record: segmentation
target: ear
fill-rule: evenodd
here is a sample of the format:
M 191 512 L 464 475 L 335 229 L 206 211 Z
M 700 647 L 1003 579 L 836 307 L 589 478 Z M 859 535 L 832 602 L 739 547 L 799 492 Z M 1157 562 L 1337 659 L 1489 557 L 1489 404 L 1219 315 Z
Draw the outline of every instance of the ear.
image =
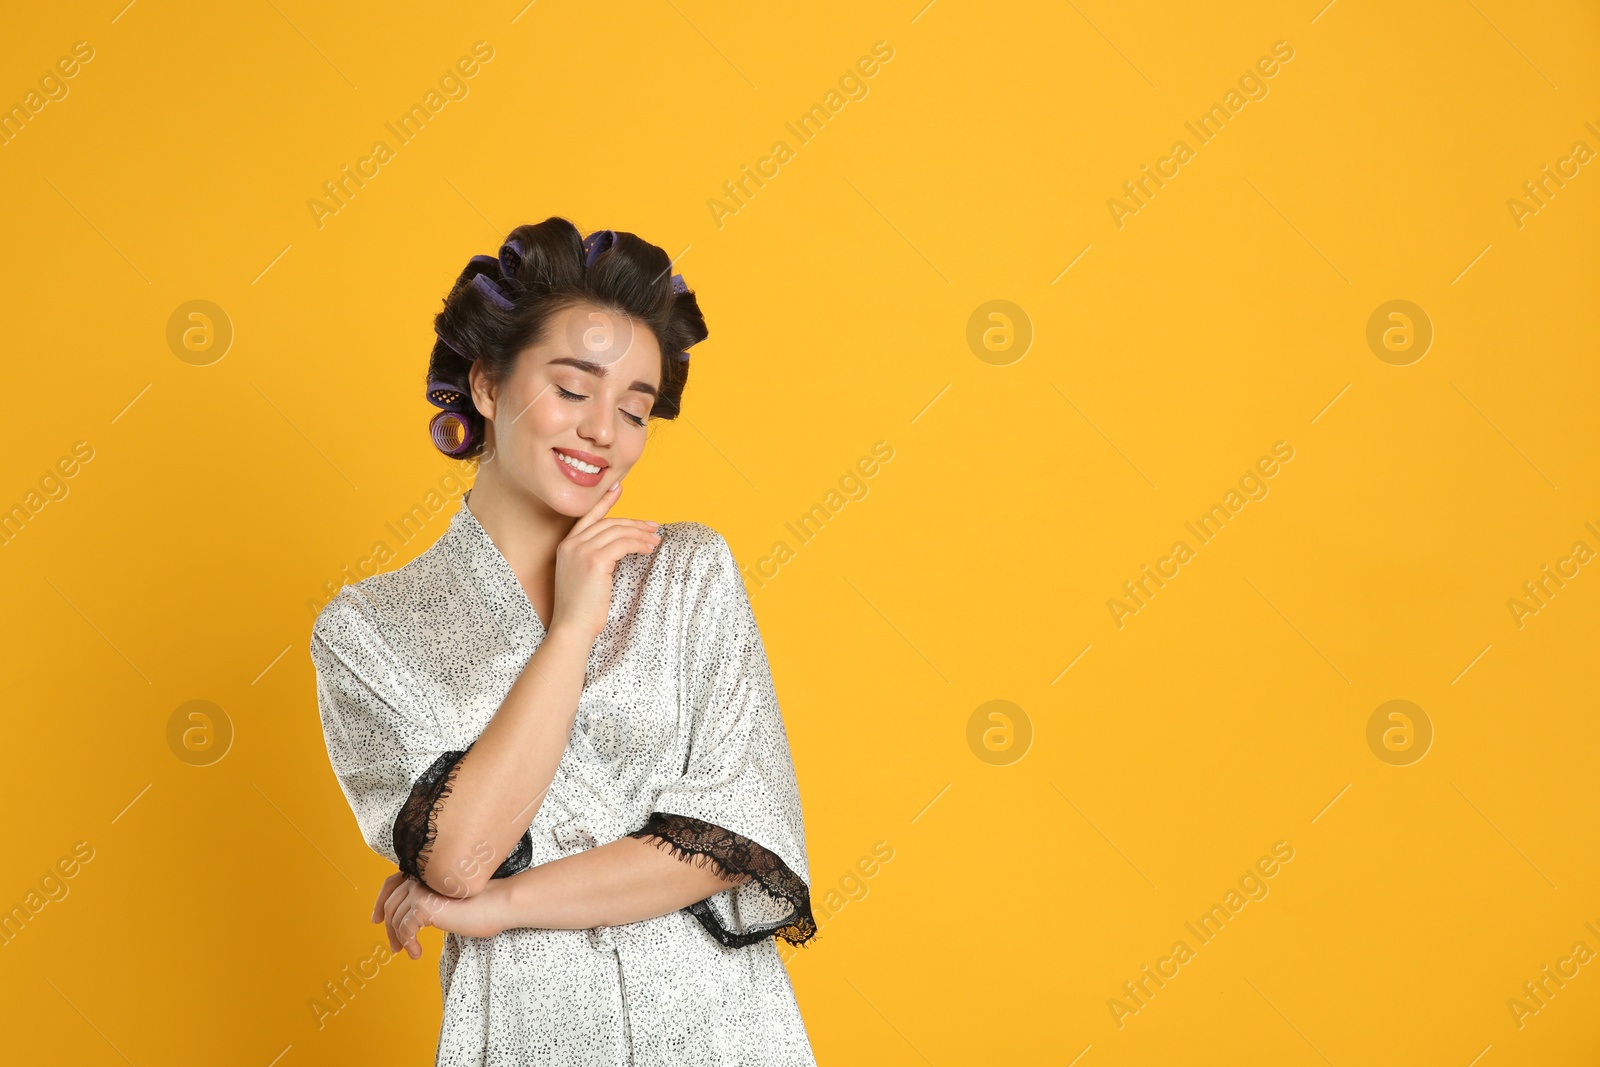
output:
M 474 406 L 487 422 L 495 419 L 495 399 L 497 390 L 486 374 L 481 360 L 474 360 L 469 370 L 468 383 Z

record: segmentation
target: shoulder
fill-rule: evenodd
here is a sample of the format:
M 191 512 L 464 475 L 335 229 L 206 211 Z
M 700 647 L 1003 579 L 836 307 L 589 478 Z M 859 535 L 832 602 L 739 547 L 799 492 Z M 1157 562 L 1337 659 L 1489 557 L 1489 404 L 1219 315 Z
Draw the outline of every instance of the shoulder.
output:
M 701 522 L 687 520 L 662 524 L 659 530 L 663 538 L 658 549 L 667 565 L 681 570 L 683 576 L 704 576 L 709 572 L 738 572 L 730 545 L 717 530 Z
M 661 524 L 659 529 L 663 539 L 662 544 L 685 552 L 726 547 L 726 541 L 718 531 L 704 523 L 689 520 Z
M 744 576 L 731 546 L 719 531 L 708 525 L 693 520 L 661 524 L 662 542 L 656 551 L 662 555 L 653 565 L 680 588 L 691 601 L 730 598 L 747 599 Z
M 332 599 L 323 606 L 315 618 L 312 627 L 313 643 L 320 641 L 326 644 L 337 646 L 359 631 L 372 629 L 375 623 L 375 615 L 369 602 L 354 590 L 356 585 L 348 584 L 339 588 Z
M 379 616 L 372 603 L 355 590 L 357 583 L 344 585 L 321 610 L 314 621 L 310 641 L 310 655 L 319 673 L 337 666 L 352 667 L 357 664 L 371 664 L 384 644 Z
M 313 645 L 318 641 L 337 648 L 356 642 L 373 640 L 386 630 L 389 620 L 405 617 L 420 599 L 436 598 L 452 579 L 448 563 L 436 544 L 399 568 L 373 575 L 342 586 L 317 615 L 312 626 Z

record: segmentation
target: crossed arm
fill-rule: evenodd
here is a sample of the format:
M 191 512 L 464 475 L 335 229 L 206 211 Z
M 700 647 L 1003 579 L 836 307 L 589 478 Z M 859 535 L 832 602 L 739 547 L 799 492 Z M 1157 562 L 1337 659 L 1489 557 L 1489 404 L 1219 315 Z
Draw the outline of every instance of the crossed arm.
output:
M 445 896 L 399 871 L 384 882 L 372 914 L 372 922 L 385 922 L 391 952 L 404 948 L 413 960 L 422 954 L 417 934 L 424 925 L 472 937 L 489 937 L 511 928 L 583 929 L 621 925 L 668 914 L 749 879 L 748 874 L 725 877 L 718 865 L 686 862 L 661 848 L 655 839 L 626 836 L 609 843 L 530 868 L 518 874 L 490 881 L 486 888 L 465 899 Z
M 688 862 L 662 847 L 662 838 L 629 836 L 498 879 L 495 870 L 520 842 L 529 820 L 551 785 L 574 720 L 593 636 L 556 627 L 541 642 L 487 727 L 446 776 L 424 795 L 413 793 L 416 811 L 402 811 L 394 839 L 403 869 L 384 882 L 371 919 L 386 922 L 391 948 L 420 957 L 417 930 L 428 925 L 469 936 L 487 936 L 516 927 L 579 929 L 626 924 L 668 914 L 749 879 L 711 862 Z

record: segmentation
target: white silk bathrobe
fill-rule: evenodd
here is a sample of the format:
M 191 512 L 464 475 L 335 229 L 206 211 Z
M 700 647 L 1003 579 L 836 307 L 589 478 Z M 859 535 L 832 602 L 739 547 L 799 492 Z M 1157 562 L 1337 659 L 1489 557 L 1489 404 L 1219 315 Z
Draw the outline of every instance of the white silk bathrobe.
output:
M 654 552 L 624 556 L 616 566 L 609 618 L 592 649 L 574 725 L 550 789 L 517 847 L 494 874 L 498 879 L 631 834 L 651 839 L 677 856 L 753 877 L 677 912 L 620 926 L 578 930 L 515 928 L 485 939 L 446 933 L 439 965 L 444 1007 L 436 1057 L 438 1067 L 509 1067 L 526 1064 L 576 1065 L 797 1067 L 816 1063 L 775 936 L 799 945 L 815 935 L 800 799 L 790 751 L 761 638 L 729 545 L 714 529 L 694 521 L 664 524 Z M 450 773 L 495 713 L 546 631 L 513 570 L 468 506 L 469 490 L 441 538 L 412 562 L 342 588 L 315 620 L 311 644 L 322 724 L 331 764 L 369 847 L 413 874 L 430 808 L 447 802 Z

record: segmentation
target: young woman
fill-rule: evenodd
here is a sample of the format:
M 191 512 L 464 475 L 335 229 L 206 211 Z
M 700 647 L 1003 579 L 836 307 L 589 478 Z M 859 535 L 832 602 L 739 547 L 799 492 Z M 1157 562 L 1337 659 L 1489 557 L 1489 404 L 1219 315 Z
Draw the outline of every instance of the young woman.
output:
M 386 925 L 391 950 L 420 958 L 419 928 L 442 929 L 440 1065 L 802 1065 L 816 1062 L 774 936 L 802 945 L 815 935 L 800 795 L 764 649 L 731 549 L 714 529 L 693 521 L 661 523 L 608 515 L 646 444 L 649 421 L 678 415 L 690 347 L 709 336 L 696 299 L 663 250 L 628 232 L 599 231 L 584 239 L 565 218 L 514 229 L 496 257 L 473 256 L 437 316 L 427 384 L 435 446 L 452 457 L 478 457 L 478 474 L 440 540 L 404 567 L 345 586 L 316 618 L 311 643 L 323 729 L 332 765 L 368 845 L 400 869 L 384 883 L 371 918 Z

